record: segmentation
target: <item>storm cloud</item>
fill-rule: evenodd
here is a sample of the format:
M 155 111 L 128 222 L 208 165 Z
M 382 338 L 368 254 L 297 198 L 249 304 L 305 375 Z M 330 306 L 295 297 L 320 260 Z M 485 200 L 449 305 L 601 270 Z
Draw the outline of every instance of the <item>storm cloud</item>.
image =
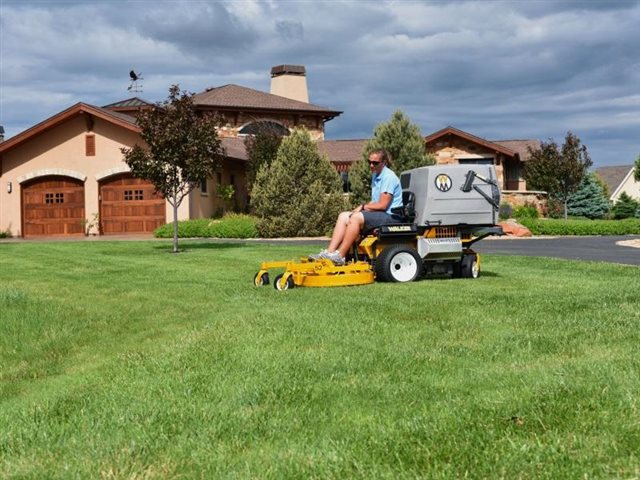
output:
M 486 139 L 553 138 L 560 142 L 569 129 L 585 142 L 597 166 L 631 164 L 640 152 L 640 53 L 640 5 L 638 1 L 446 1 L 393 1 L 371 2 L 345 1 L 290 2 L 268 1 L 56 1 L 4 0 L 0 6 L 0 122 L 10 137 L 79 101 L 102 106 L 131 96 L 127 74 L 132 68 L 142 73 L 144 91 L 136 95 L 152 102 L 164 99 L 171 83 L 193 92 L 230 83 L 268 91 L 270 67 L 284 63 L 306 65 L 311 102 L 345 112 L 327 124 L 327 139 L 369 137 L 377 123 L 387 120 L 394 111 L 401 108 L 427 135 L 449 124 Z

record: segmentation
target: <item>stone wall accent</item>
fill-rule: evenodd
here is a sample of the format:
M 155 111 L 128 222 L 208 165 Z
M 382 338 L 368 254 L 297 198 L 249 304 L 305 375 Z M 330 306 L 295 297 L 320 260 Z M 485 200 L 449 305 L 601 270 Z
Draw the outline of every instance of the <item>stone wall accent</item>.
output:
M 542 216 L 546 216 L 548 211 L 547 206 L 547 200 L 548 196 L 547 192 L 541 191 L 523 191 L 503 190 L 501 200 L 502 203 L 507 203 L 515 207 L 529 205 L 534 205 L 540 214 Z

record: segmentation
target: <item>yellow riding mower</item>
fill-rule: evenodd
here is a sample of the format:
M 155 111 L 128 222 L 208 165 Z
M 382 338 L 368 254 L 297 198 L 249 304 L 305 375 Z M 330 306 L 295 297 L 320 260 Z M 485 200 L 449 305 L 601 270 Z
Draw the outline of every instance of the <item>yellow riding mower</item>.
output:
M 314 261 L 302 258 L 298 261 L 281 261 L 263 262 L 254 279 L 254 285 L 259 286 L 269 284 L 269 269 L 285 269 L 272 281 L 276 290 L 286 290 L 296 286 L 317 287 L 361 285 L 376 281 L 401 282 L 413 281 L 425 276 L 444 275 L 467 278 L 478 278 L 480 271 L 480 257 L 472 248 L 473 244 L 490 235 L 502 235 L 502 229 L 496 225 L 500 196 L 495 169 L 492 165 L 450 165 L 424 167 L 403 172 L 400 177 L 403 194 L 403 207 L 393 212 L 403 222 L 383 225 L 367 235 L 353 248 L 344 266 L 336 266 L 329 260 L 323 259 Z

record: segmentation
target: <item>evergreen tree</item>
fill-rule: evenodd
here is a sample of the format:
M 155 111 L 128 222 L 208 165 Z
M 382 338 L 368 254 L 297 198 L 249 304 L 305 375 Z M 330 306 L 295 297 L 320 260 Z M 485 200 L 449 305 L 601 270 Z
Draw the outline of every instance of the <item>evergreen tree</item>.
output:
M 263 165 L 257 173 L 253 189 L 252 203 L 256 214 L 259 218 L 258 227 L 261 236 L 266 237 L 316 236 L 325 234 L 330 231 L 339 212 L 345 209 L 340 178 L 336 171 L 327 158 L 318 153 L 317 146 L 305 128 L 294 130 L 290 136 L 283 138 L 275 160 L 269 165 Z
M 353 206 L 370 201 L 371 191 L 371 174 L 368 164 L 368 157 L 371 152 L 378 149 L 384 149 L 390 154 L 392 161 L 390 167 L 399 176 L 401 172 L 407 170 L 423 166 L 435 164 L 435 156 L 425 154 L 424 138 L 418 126 L 410 122 L 402 111 L 398 110 L 392 116 L 388 122 L 379 124 L 375 128 L 373 137 L 366 142 L 360 159 L 352 165 L 349 174 L 351 185 L 351 198 Z
M 568 199 L 580 186 L 592 162 L 587 150 L 586 146 L 582 145 L 580 139 L 569 131 L 565 136 L 565 141 L 561 149 L 553 140 L 542 143 L 539 149 L 534 150 L 529 147 L 530 159 L 525 165 L 524 175 L 528 188 L 538 190 L 545 190 L 551 198 L 556 198 L 564 203 L 564 216 L 566 220 L 568 213 Z
M 612 210 L 612 214 L 614 219 L 622 219 L 634 217 L 639 207 L 639 202 L 634 199 L 625 192 L 622 192 L 618 199 L 614 205 Z
M 568 213 L 569 215 L 585 217 L 592 219 L 600 219 L 605 217 L 610 209 L 610 205 L 601 185 L 598 181 L 596 174 L 592 173 L 585 177 L 579 189 L 569 197 L 567 204 Z
M 247 181 L 249 192 L 251 192 L 257 173 L 263 165 L 270 165 L 277 155 L 278 149 L 282 140 L 282 134 L 274 128 L 270 122 L 256 122 L 257 133 L 254 135 L 246 135 L 244 142 L 248 157 L 247 172 Z
M 635 181 L 640 182 L 640 156 L 639 154 L 636 160 L 635 159 L 634 172 L 634 177 Z

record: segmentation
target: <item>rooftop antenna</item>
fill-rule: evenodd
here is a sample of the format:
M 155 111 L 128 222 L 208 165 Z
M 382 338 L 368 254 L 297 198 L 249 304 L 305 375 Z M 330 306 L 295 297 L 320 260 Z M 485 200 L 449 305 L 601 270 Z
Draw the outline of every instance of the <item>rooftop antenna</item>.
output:
M 143 91 L 143 86 L 139 81 L 144 79 L 141 75 L 141 73 L 137 73 L 133 70 L 132 69 L 129 73 L 130 78 L 131 82 L 127 90 L 130 91 L 138 93 Z

